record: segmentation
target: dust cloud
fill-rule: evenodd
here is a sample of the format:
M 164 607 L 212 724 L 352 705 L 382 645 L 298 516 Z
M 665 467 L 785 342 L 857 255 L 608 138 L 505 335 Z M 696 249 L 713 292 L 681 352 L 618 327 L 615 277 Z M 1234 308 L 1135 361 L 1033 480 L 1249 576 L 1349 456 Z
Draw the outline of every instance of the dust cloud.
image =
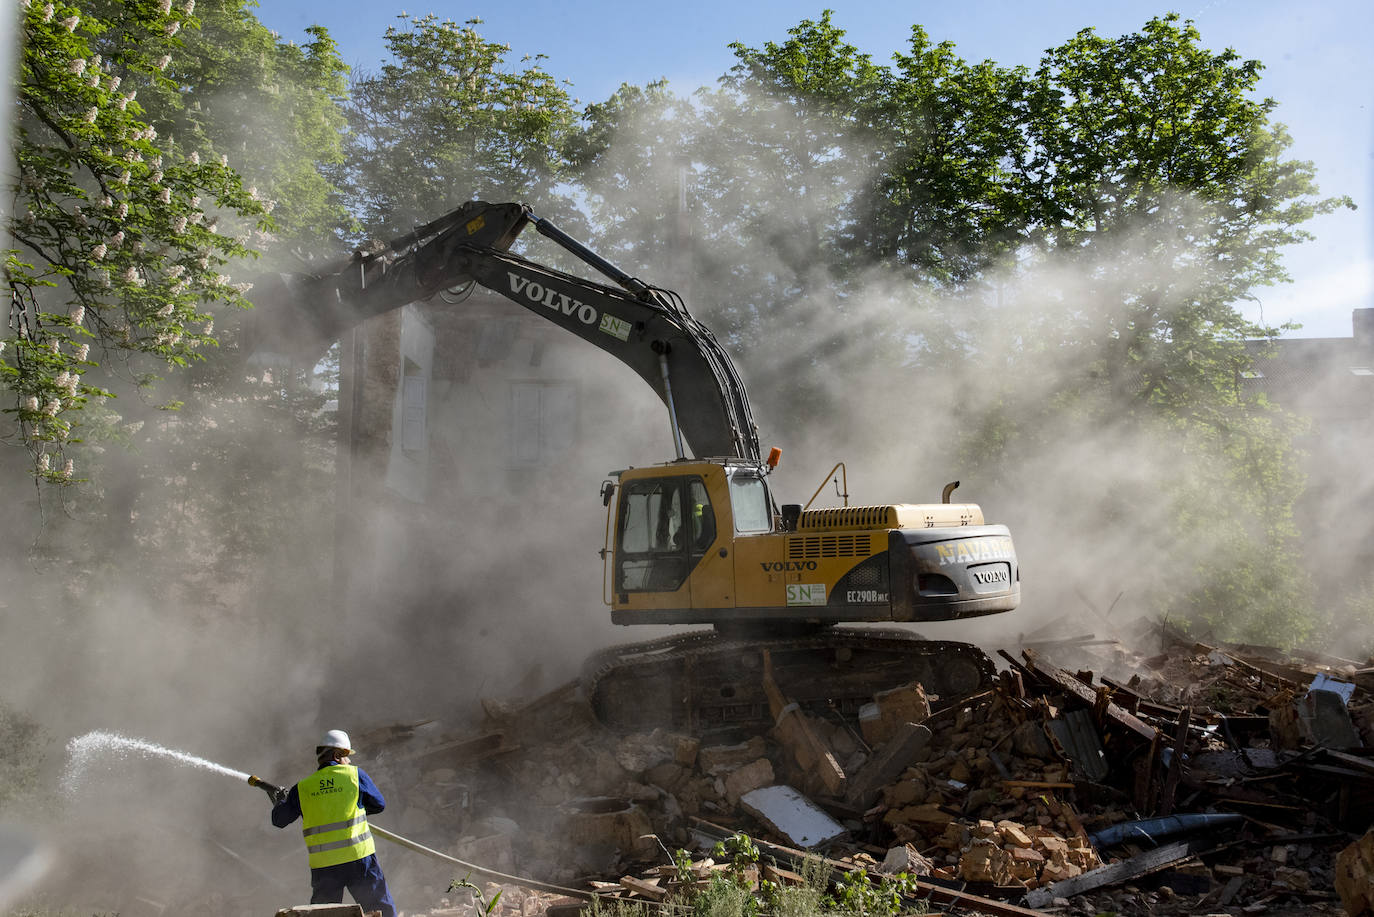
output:
M 654 628 L 614 628 L 601 601 L 605 512 L 596 493 L 608 471 L 672 457 L 664 409 L 633 373 L 588 344 L 550 331 L 515 305 L 493 298 L 463 304 L 478 320 L 455 331 L 442 303 L 422 311 L 441 343 L 428 400 L 428 466 L 420 499 L 402 497 L 365 472 L 381 453 L 352 456 L 349 474 L 335 473 L 335 455 L 297 440 L 277 398 L 286 388 L 251 369 L 259 394 L 207 401 L 176 421 L 116 400 L 110 408 L 147 416 L 138 454 L 92 456 L 104 476 L 66 509 L 48 502 L 44 527 L 17 530 L 4 549 L 3 705 L 43 728 L 1 762 L 6 773 L 54 788 L 66 738 L 100 728 L 170 746 L 285 784 L 311 771 L 316 736 L 328 727 L 350 731 L 364 769 L 379 766 L 360 737 L 391 724 L 436 720 L 424 730 L 461 732 L 478 721 L 481 699 L 531 696 L 575 677 L 579 661 L 594 648 L 655 635 Z M 1094 321 L 1116 307 L 1098 281 L 1108 267 L 1124 285 L 1121 260 L 1108 266 L 1017 262 L 983 296 L 920 297 L 900 271 L 874 271 L 836 291 L 835 268 L 784 230 L 753 242 L 740 221 L 709 220 L 685 194 L 699 233 L 687 271 L 692 312 L 719 334 L 752 394 L 763 447 L 782 447 L 784 463 L 771 479 L 777 501 L 803 503 L 843 460 L 850 503 L 937 502 L 944 483 L 962 481 L 954 499 L 980 503 L 988 521 L 1010 525 L 1022 564 L 1023 607 L 1010 615 L 919 627 L 925 635 L 1002 647 L 1057 621 L 1058 633 L 1115 636 L 1135 617 L 1168 611 L 1172 600 L 1194 593 L 1248 518 L 1230 519 L 1215 450 L 1085 385 L 1104 353 L 1025 349 L 1022 344 L 1049 324 Z M 6 816 L 43 826 L 63 855 L 58 880 L 43 890 L 57 905 L 123 913 L 260 910 L 303 898 L 309 885 L 296 832 L 271 829 L 260 793 L 223 776 L 157 762 L 110 761 L 76 790 L 47 789 L 13 804 Z M 866 177 L 845 165 L 856 157 L 828 159 L 832 196 L 798 195 L 790 174 L 774 174 L 739 206 L 763 206 L 776 227 L 823 226 Z M 576 412 L 539 462 L 515 463 L 508 418 L 511 381 L 542 384 L 551 405 L 576 403 Z M 670 273 L 650 257 L 636 264 L 634 235 L 664 243 L 672 204 L 643 201 L 644 218 L 602 231 L 628 241 L 621 267 L 653 283 Z M 1199 512 L 1216 516 L 1182 545 L 1175 530 L 1179 499 L 1205 491 Z M 14 518 L 32 527 L 38 496 L 20 490 L 23 460 L 7 457 Z M 696 150 L 704 181 L 728 181 L 729 151 Z M 409 911 L 438 903 L 397 883 L 398 905 Z M 764 294 L 775 279 L 793 292 L 775 303 Z M 415 804 L 382 782 L 396 811 Z M 1184 298 L 1189 276 L 1171 277 L 1174 298 Z M 643 146 L 631 131 L 616 142 L 629 151 Z M 816 505 L 839 504 L 828 483 Z M 731 235 L 705 236 L 708 221 Z

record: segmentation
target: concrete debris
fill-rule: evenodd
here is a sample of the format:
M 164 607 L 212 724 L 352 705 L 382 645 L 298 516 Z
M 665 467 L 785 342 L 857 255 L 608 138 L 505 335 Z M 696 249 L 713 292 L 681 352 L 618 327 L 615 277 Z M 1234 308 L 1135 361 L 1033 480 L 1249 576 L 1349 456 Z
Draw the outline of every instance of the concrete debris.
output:
M 488 720 L 472 735 L 436 735 L 425 725 L 379 730 L 367 767 L 397 801 L 407 837 L 495 870 L 652 903 L 667 902 L 731 866 L 711 858 L 702 825 L 747 835 L 767 851 L 822 849 L 832 870 L 916 876 L 951 913 L 1030 913 L 1026 907 L 1057 907 L 1065 914 L 1328 913 L 1374 914 L 1374 832 L 1351 844 L 1374 820 L 1374 667 L 1250 646 L 1202 643 L 1158 623 L 1148 623 L 1132 642 L 1151 645 L 1150 656 L 1083 634 L 1060 643 L 1038 634 L 1034 649 L 999 653 L 1006 666 L 989 689 L 965 698 L 932 698 L 918 681 L 895 685 L 855 712 L 801 706 L 773 681 L 769 659 L 750 662 L 768 697 L 775 724 L 765 734 L 674 727 L 620 736 L 593 722 L 577 692 L 566 687 L 523 705 L 483 701 Z M 570 916 L 577 903 L 507 886 L 491 917 Z M 388 861 L 388 876 L 433 888 L 443 907 L 477 916 L 416 865 Z M 754 871 L 776 884 L 802 872 L 801 863 L 765 857 Z M 679 848 L 693 852 L 691 876 L 670 858 Z
M 846 833 L 846 828 L 819 807 L 790 786 L 774 785 L 759 788 L 742 795 L 740 799 L 740 807 L 789 845 L 804 848 L 818 847 Z
M 1357 841 L 1344 848 L 1337 857 L 1335 867 L 1335 888 L 1347 913 L 1352 917 L 1363 917 L 1374 914 L 1374 831 L 1370 831 Z

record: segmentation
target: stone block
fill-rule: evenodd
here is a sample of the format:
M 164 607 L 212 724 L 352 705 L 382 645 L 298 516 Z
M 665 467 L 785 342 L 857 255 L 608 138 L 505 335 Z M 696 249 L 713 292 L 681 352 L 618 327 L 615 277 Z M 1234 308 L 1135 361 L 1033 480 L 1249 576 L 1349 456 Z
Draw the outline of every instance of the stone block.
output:
M 749 792 L 774 783 L 775 775 L 771 762 L 766 758 L 761 757 L 729 773 L 724 779 L 724 796 L 733 806 L 738 804 L 741 796 Z
M 716 745 L 699 748 L 697 760 L 698 768 L 705 774 L 716 776 L 739 768 L 764 756 L 767 749 L 766 740 L 761 736 L 754 736 L 746 742 L 733 745 Z
M 930 717 L 930 704 L 922 685 L 916 681 L 874 695 L 873 703 L 864 706 L 860 712 L 860 725 L 865 741 L 873 747 L 881 746 L 891 738 L 904 723 L 920 724 Z
M 975 839 L 959 859 L 959 874 L 964 881 L 1003 885 L 1007 884 L 1011 878 L 1011 856 L 989 839 Z

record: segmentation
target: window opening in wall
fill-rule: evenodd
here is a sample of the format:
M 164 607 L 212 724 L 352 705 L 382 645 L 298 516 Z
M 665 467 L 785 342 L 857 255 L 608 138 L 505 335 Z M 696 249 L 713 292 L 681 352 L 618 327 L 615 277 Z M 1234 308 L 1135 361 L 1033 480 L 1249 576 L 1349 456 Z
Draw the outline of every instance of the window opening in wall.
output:
M 420 365 L 407 357 L 404 361 L 402 387 L 402 414 L 401 447 L 403 451 L 412 453 L 421 452 L 427 447 L 427 379 Z
M 510 457 L 513 465 L 525 467 L 535 466 L 562 458 L 574 445 L 577 426 L 577 386 L 571 382 L 519 381 L 511 383 Z

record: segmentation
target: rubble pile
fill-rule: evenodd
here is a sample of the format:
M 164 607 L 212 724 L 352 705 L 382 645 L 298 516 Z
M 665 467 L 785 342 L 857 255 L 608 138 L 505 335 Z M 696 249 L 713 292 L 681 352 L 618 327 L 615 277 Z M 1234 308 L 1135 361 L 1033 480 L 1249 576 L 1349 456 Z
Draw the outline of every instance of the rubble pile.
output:
M 1374 914 L 1374 835 L 1361 838 L 1374 820 L 1374 671 L 1344 660 L 1281 654 L 1267 648 L 1201 644 L 1161 625 L 1152 625 L 1159 651 L 1144 657 L 1116 642 L 1083 637 L 1000 654 L 1006 666 L 991 689 L 965 698 L 937 698 L 913 682 L 880 694 L 855 719 L 827 709 L 801 711 L 761 666 L 776 725 L 766 734 L 691 735 L 666 729 L 620 736 L 595 723 L 573 684 L 518 706 L 486 703 L 487 722 L 475 735 L 435 736 L 418 724 L 368 734 L 366 747 L 384 749 L 372 766 L 404 806 L 389 827 L 455 857 L 490 869 L 652 901 L 662 900 L 661 870 L 679 848 L 700 852 L 737 831 L 759 840 L 776 868 L 800 868 L 804 850 L 838 871 L 912 875 L 927 895 L 952 913 L 1013 913 L 1052 907 L 1060 913 L 1329 913 Z M 512 891 L 501 902 L 526 917 L 549 907 L 550 897 Z

